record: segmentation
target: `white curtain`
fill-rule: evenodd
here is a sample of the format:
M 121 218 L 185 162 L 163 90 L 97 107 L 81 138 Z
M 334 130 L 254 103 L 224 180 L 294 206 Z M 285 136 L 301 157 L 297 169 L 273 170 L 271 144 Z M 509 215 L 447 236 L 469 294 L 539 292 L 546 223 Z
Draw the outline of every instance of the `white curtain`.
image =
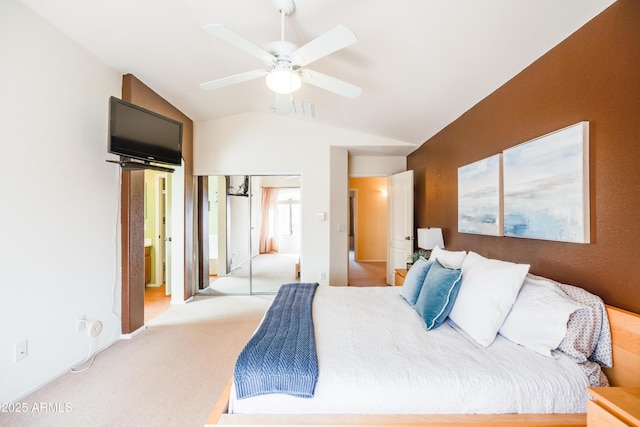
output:
M 262 187 L 261 214 L 261 228 L 259 250 L 260 253 L 267 253 L 278 252 L 278 246 L 277 242 L 278 234 L 278 222 L 277 218 L 278 212 L 278 187 Z

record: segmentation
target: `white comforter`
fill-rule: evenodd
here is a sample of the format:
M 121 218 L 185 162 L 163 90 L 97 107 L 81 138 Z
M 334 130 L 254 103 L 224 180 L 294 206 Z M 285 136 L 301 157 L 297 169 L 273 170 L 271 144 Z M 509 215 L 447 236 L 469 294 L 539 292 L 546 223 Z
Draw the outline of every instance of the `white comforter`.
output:
M 319 365 L 319 379 L 312 400 L 284 395 L 269 395 L 237 400 L 232 389 L 229 413 L 365 413 L 369 414 L 454 413 L 582 413 L 586 411 L 586 396 L 587 378 L 577 364 L 560 353 L 554 358 L 549 358 L 512 343 L 501 336 L 487 349 L 477 345 L 448 321 L 436 329 L 427 332 L 417 312 L 400 297 L 400 288 L 343 288 L 320 286 L 316 293 L 313 310 Z

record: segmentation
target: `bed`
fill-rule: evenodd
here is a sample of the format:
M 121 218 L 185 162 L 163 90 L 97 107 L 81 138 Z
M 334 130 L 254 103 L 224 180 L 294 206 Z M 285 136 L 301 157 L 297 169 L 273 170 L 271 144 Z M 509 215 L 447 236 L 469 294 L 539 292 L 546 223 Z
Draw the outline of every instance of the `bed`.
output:
M 592 386 L 619 385 L 640 386 L 639 360 L 640 316 L 602 304 L 602 316 L 595 328 L 602 331 L 592 341 L 589 357 L 596 360 L 575 361 L 581 356 L 571 353 L 576 345 L 564 351 L 535 348 L 515 343 L 498 331 L 489 343 L 471 327 L 464 328 L 464 304 L 470 300 L 476 303 L 487 295 L 469 294 L 475 278 L 495 277 L 499 271 L 500 299 L 506 291 L 510 295 L 506 317 L 522 310 L 527 291 L 537 290 L 536 285 L 572 293 L 577 306 L 564 310 L 575 326 L 575 312 L 585 312 L 587 303 L 576 298 L 575 293 L 585 296 L 583 290 L 528 274 L 528 267 L 487 259 L 475 254 L 470 258 L 446 251 L 434 251 L 429 267 L 437 260 L 445 275 L 458 268 L 457 295 L 446 294 L 444 300 L 454 300 L 446 314 L 433 325 L 426 321 L 412 296 L 411 283 L 426 280 L 426 276 L 408 277 L 405 287 L 369 288 L 317 287 L 312 301 L 313 327 L 320 371 L 310 399 L 279 393 L 257 393 L 245 398 L 238 398 L 238 380 L 230 381 L 207 421 L 207 425 L 321 425 L 496 425 L 586 425 L 586 388 Z M 504 301 L 493 301 L 491 315 L 505 310 Z M 516 286 L 506 287 L 504 277 L 511 277 L 522 282 Z M 612 368 L 599 369 L 607 364 L 607 355 L 616 361 Z M 518 336 L 505 329 L 504 334 L 518 341 Z M 540 299 L 540 293 L 533 294 L 529 302 Z M 509 323 L 503 318 L 495 320 L 502 326 Z M 496 296 L 489 286 L 483 293 Z M 564 336 L 560 348 L 570 341 Z

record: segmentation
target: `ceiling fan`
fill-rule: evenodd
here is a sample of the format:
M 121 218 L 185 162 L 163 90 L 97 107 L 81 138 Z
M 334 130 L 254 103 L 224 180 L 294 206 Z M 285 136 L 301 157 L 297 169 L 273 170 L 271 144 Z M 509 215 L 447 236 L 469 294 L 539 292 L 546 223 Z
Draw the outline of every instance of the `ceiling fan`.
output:
M 220 24 L 211 24 L 204 27 L 207 32 L 261 60 L 266 64 L 266 68 L 241 73 L 200 84 L 202 89 L 213 90 L 266 76 L 266 85 L 276 93 L 276 99 L 275 110 L 277 114 L 289 114 L 292 109 L 292 93 L 301 87 L 302 82 L 307 83 L 351 99 L 357 98 L 362 92 L 360 87 L 304 67 L 321 58 L 346 47 L 357 41 L 355 34 L 344 25 L 340 25 L 314 39 L 301 47 L 285 40 L 285 17 L 291 14 L 295 8 L 293 0 L 276 0 L 276 5 L 281 16 L 281 39 L 268 44 L 264 49 L 260 47 L 224 26 Z

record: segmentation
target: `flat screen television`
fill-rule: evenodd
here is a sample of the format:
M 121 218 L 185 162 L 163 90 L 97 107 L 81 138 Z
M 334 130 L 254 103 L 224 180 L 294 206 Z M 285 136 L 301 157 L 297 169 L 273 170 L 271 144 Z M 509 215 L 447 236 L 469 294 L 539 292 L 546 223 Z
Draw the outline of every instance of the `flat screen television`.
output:
M 182 131 L 182 123 L 141 107 L 126 102 L 112 96 L 110 99 L 108 152 L 123 157 L 138 159 L 148 163 L 152 162 L 157 163 L 175 165 L 181 165 Z

